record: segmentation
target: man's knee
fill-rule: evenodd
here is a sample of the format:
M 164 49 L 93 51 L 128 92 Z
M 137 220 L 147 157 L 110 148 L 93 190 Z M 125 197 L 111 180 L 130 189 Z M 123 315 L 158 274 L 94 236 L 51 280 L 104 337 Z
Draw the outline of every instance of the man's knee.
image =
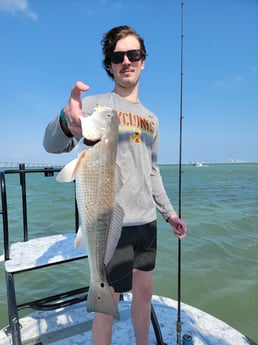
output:
M 153 293 L 152 273 L 153 272 L 145 272 L 137 270 L 134 270 L 133 279 L 133 295 L 137 298 L 141 299 L 148 302 L 151 300 Z

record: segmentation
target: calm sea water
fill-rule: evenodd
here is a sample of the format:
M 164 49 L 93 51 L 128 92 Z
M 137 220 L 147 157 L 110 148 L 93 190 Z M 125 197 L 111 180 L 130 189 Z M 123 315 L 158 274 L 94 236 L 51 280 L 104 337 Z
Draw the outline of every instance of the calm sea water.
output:
M 182 254 L 181 272 L 182 276 L 181 295 L 182 301 L 201 309 L 223 320 L 258 343 L 258 225 L 258 164 L 222 164 L 199 168 L 188 165 L 183 166 L 182 185 L 182 217 L 188 222 L 188 236 L 181 241 Z M 30 225 L 30 232 L 45 235 L 51 233 L 58 233 L 74 227 L 73 214 L 70 205 L 70 199 L 73 192 L 73 184 L 58 184 L 54 179 L 41 176 L 33 176 L 27 180 L 31 185 L 28 195 Z M 17 284 L 21 302 L 32 297 L 40 298 L 46 295 L 46 288 L 54 293 L 77 287 L 78 281 L 81 286 L 88 277 L 85 273 L 85 263 L 69 263 L 62 269 L 54 267 L 47 269 L 40 273 L 28 273 L 17 276 Z M 178 240 L 174 237 L 170 228 L 159 215 L 158 220 L 159 233 L 157 266 L 154 275 L 155 293 L 177 299 L 177 270 Z M 162 165 L 160 168 L 168 195 L 173 202 L 175 209 L 178 210 L 178 167 L 174 165 Z M 17 195 L 14 176 L 10 176 L 8 180 L 10 187 L 9 195 L 14 198 L 10 206 L 12 237 L 18 239 L 21 226 L 21 217 L 17 210 L 21 207 Z M 0 329 L 8 323 L 7 314 L 6 295 L 3 263 L 0 263 Z M 2 253 L 3 243 L 2 232 L 0 235 L 0 247 Z M 172 327 L 176 327 L 176 320 L 171 320 Z M 34 193 L 41 191 L 40 198 Z

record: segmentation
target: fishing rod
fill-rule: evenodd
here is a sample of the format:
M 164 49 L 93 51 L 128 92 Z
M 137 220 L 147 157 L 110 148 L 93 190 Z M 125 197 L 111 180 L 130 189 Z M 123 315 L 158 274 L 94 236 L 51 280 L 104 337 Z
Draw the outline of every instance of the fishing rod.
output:
M 178 196 L 178 212 L 179 218 L 181 218 L 181 214 L 182 182 L 182 138 L 183 116 L 183 41 L 184 37 L 183 32 L 183 14 L 184 4 L 183 0 L 181 2 L 181 38 L 180 43 L 181 47 L 180 58 L 180 127 L 179 150 L 179 187 Z M 177 340 L 177 345 L 181 345 L 181 333 L 182 329 L 181 314 L 181 239 L 178 239 L 178 297 L 177 320 L 176 324 Z

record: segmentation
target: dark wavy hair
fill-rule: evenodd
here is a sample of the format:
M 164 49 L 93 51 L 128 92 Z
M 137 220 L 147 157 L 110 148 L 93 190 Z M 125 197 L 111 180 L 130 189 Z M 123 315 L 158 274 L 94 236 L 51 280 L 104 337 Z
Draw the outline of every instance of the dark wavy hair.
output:
M 115 48 L 116 44 L 119 40 L 131 35 L 135 36 L 138 40 L 140 44 L 140 48 L 142 52 L 142 57 L 145 61 L 145 59 L 147 55 L 145 47 L 143 38 L 132 28 L 128 26 L 119 26 L 113 28 L 105 34 L 104 34 L 103 38 L 101 42 L 102 46 L 102 51 L 104 59 L 103 60 L 103 64 L 104 68 L 109 76 L 113 79 L 113 75 L 110 71 L 111 59 L 111 55 Z

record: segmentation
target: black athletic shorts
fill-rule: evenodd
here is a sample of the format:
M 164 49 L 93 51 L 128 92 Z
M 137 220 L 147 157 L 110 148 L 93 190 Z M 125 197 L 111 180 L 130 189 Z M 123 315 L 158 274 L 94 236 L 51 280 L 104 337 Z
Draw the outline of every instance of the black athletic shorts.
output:
M 153 270 L 155 266 L 157 243 L 157 227 L 156 220 L 147 224 L 137 226 L 123 227 L 122 230 L 121 236 L 113 256 L 106 267 L 106 274 L 109 285 L 113 287 L 116 292 L 125 292 L 132 289 L 132 278 L 133 268 L 135 268 L 144 271 L 149 271 Z

